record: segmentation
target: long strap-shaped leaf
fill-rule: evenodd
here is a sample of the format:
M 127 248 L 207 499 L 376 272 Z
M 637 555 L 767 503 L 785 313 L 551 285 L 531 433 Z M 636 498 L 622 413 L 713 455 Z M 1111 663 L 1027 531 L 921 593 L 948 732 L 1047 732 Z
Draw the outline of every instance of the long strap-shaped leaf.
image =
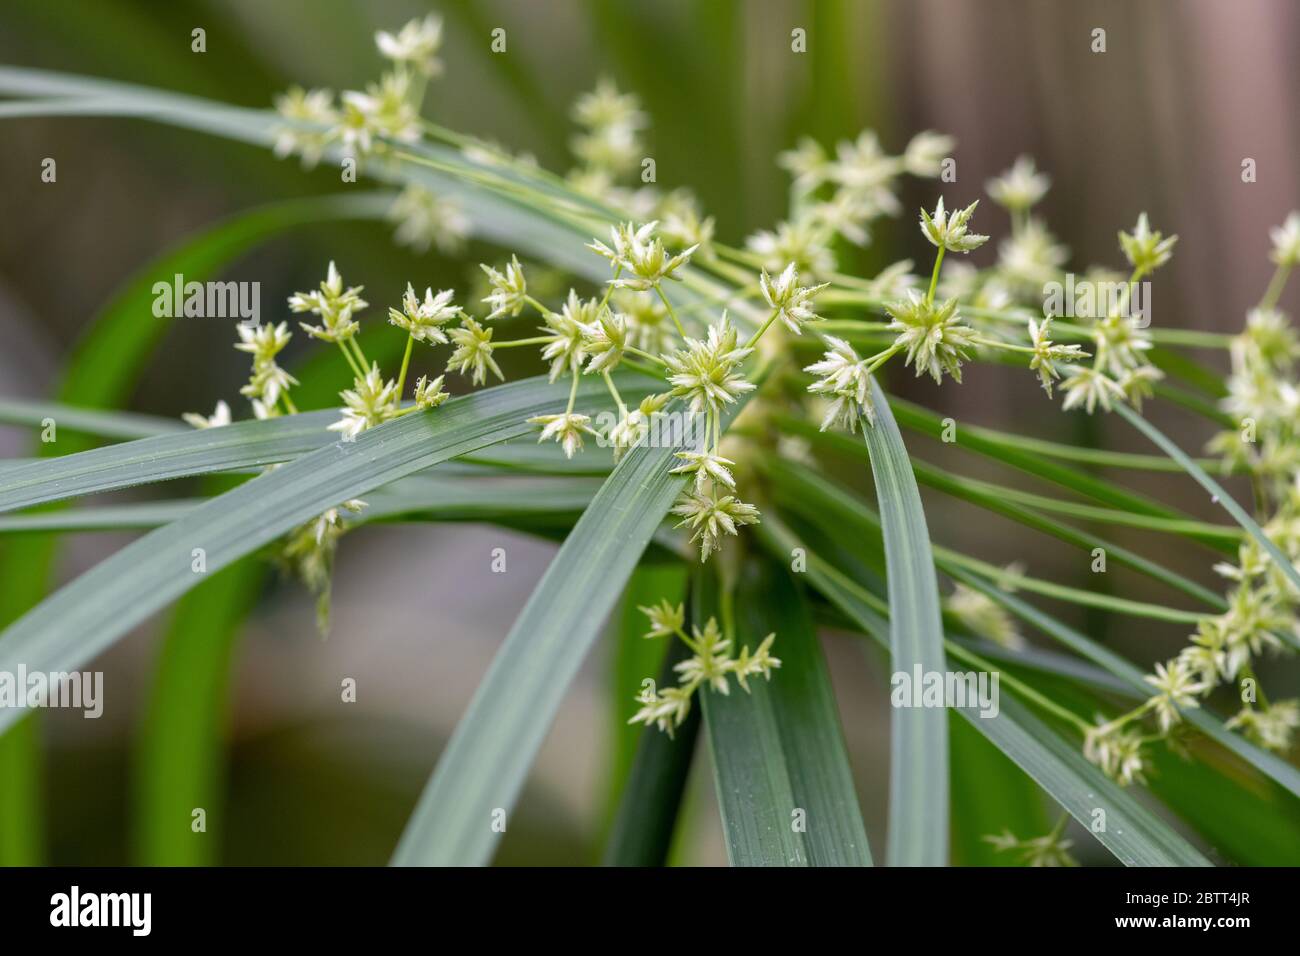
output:
M 1300 572 L 1288 557 L 1265 533 L 1255 520 L 1213 479 L 1177 445 L 1137 412 L 1122 403 L 1116 409 L 1118 413 L 1184 468 L 1230 515 L 1269 555 L 1293 584 L 1300 589 Z
M 509 813 L 567 689 L 652 536 L 680 490 L 683 478 L 668 473 L 677 447 L 635 447 L 614 469 L 551 563 L 508 635 L 455 731 L 402 836 L 392 861 L 396 865 L 481 865 L 489 862 L 498 840 L 500 811 Z
M 977 589 L 1059 642 L 1103 668 L 1123 683 L 1128 691 L 1147 698 L 1150 688 L 1139 670 L 1122 657 L 991 583 L 994 578 L 993 568 L 986 568 L 985 573 L 973 572 L 967 565 L 952 560 L 953 552 L 935 547 L 937 566 L 952 577 Z M 792 509 L 816 521 L 827 512 L 838 517 L 825 531 L 829 536 L 844 534 L 851 536 L 879 533 L 879 518 L 847 492 L 823 478 L 784 466 L 776 466 L 769 470 L 776 482 L 798 498 L 790 501 Z M 1190 723 L 1292 792 L 1300 788 L 1300 771 L 1227 728 L 1221 719 L 1202 708 L 1193 708 L 1184 713 Z
M 996 717 L 983 717 L 974 709 L 961 709 L 962 716 L 1021 768 L 1105 846 L 1122 863 L 1133 866 L 1209 866 L 1205 858 L 1157 816 L 1093 767 L 1072 747 L 1030 711 L 1004 694 Z M 810 583 L 872 638 L 886 646 L 889 625 L 872 607 L 865 591 L 814 554 L 807 554 L 807 572 Z M 760 528 L 760 535 L 779 553 L 788 554 L 791 547 L 800 546 L 798 539 L 770 514 Z M 1099 820 L 1104 820 L 1104 829 L 1096 829 Z M 1099 809 L 1105 811 L 1104 819 L 1094 812 Z M 835 517 L 827 514 L 824 520 L 835 521 Z
M 865 431 L 881 514 L 886 555 L 889 604 L 891 609 L 890 640 L 893 672 L 914 681 L 918 673 L 944 673 L 943 636 L 937 582 L 927 526 L 910 460 L 884 393 L 872 382 L 878 421 Z M 889 865 L 940 866 L 947 862 L 948 801 L 947 716 L 941 708 L 909 707 L 893 709 L 891 724 L 891 768 L 887 858 Z
M 641 867 L 664 866 L 667 861 L 694 752 L 700 723 L 700 711 L 694 707 L 671 737 L 652 726 L 641 728 L 624 789 L 619 800 L 602 860 L 605 866 Z M 659 670 L 659 686 L 671 684 L 676 678 L 673 667 L 690 655 L 685 645 L 674 639 Z
M 776 651 L 783 664 L 769 682 L 752 680 L 750 695 L 734 693 L 724 698 L 706 689 L 700 691 L 714 756 L 717 790 L 732 865 L 870 866 L 872 862 L 826 664 L 805 599 L 784 569 L 756 565 L 739 585 L 738 602 L 741 610 L 737 640 L 753 649 L 770 632 L 777 632 Z
M 338 437 L 326 427 L 339 418 L 336 411 L 321 411 L 140 439 L 44 460 L 5 470 L 0 476 L 0 513 L 47 502 L 193 475 L 282 462 L 333 443 Z
M 515 167 L 472 160 L 461 151 L 430 143 L 403 144 L 399 151 L 414 154 L 418 160 L 375 165 L 368 174 L 395 183 L 413 183 L 457 196 L 475 227 L 476 236 L 504 243 L 515 249 L 599 282 L 608 275 L 599 259 L 584 249 L 594 229 L 622 217 L 567 185 Z M 271 110 L 253 110 L 157 89 L 67 73 L 0 66 L 0 95 L 67 98 L 61 101 L 47 100 L 51 114 L 71 114 L 132 116 L 268 147 L 285 121 Z M 671 294 L 686 303 L 703 294 L 718 294 L 726 290 L 700 270 L 687 267 L 681 277 L 686 281 Z M 749 302 L 733 302 L 732 313 L 755 323 L 760 317 Z M 31 106 L 24 104 L 23 115 L 38 115 Z M 336 161 L 340 154 L 335 146 L 328 153 Z
M 993 586 L 987 579 L 957 568 L 947 570 L 953 577 L 982 592 L 1047 635 L 1104 667 L 1145 697 L 1150 691 L 1142 672 L 1119 655 L 1024 601 Z M 1293 794 L 1300 798 L 1300 771 L 1284 760 L 1228 729 L 1220 718 L 1199 707 L 1182 709 L 1183 718 L 1208 736 L 1274 780 Z
M 455 456 L 534 430 L 524 419 L 563 407 L 564 390 L 541 379 L 528 379 L 458 398 L 431 412 L 410 415 L 362 434 L 353 442 L 338 442 L 302 457 L 214 499 L 178 521 L 147 534 L 58 591 L 0 635 L 0 670 L 15 670 L 20 663 L 32 671 L 76 670 L 144 619 L 194 586 L 203 576 L 193 570 L 199 548 L 208 574 L 255 550 L 330 507 Z M 600 382 L 584 382 L 579 396 L 592 401 L 605 386 Z M 23 711 L 0 708 L 0 729 L 13 722 Z

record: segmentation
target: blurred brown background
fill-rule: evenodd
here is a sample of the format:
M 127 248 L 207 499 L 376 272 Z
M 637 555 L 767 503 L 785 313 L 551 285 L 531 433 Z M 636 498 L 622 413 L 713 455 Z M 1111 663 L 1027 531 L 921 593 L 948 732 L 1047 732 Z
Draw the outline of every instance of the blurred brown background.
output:
M 729 243 L 782 217 L 787 186 L 773 156 L 806 132 L 826 142 L 872 125 L 893 151 L 926 127 L 957 136 L 958 180 L 951 201 L 969 202 L 1021 152 L 1034 155 L 1054 185 L 1040 212 L 1073 251 L 1071 267 L 1121 263 L 1115 235 L 1146 209 L 1155 227 L 1182 236 L 1173 263 L 1156 277 L 1155 325 L 1234 332 L 1269 278 L 1267 230 L 1300 204 L 1300 5 L 1289 0 L 1036 1 L 1032 0 L 537 2 L 471 2 L 7 0 L 0 8 L 0 61 L 115 78 L 260 108 L 289 83 L 356 89 L 380 72 L 371 34 L 433 9 L 446 18 L 446 75 L 433 86 L 425 111 L 445 125 L 535 153 L 550 168 L 567 168 L 568 103 L 604 73 L 644 99 L 661 186 L 692 185 Z M 487 528 L 371 528 L 344 539 L 337 571 L 335 632 L 325 644 L 315 637 L 309 600 L 294 587 L 277 588 L 253 615 L 240 652 L 233 717 L 232 805 L 240 807 L 228 861 L 382 862 L 446 736 L 553 550 L 541 542 Z M 151 256 L 222 216 L 271 199 L 336 191 L 335 175 L 277 161 L 263 151 L 126 119 L 2 120 L 0 128 L 0 396 L 46 396 L 68 349 L 112 292 Z M 586 859 L 600 814 L 607 662 L 597 654 L 570 695 L 506 846 L 520 860 Z M 456 261 L 394 250 L 383 224 L 314 226 L 264 246 L 228 274 L 261 282 L 264 309 L 317 282 L 331 256 L 374 304 L 393 300 L 407 281 L 465 288 L 481 248 Z M 116 705 L 89 736 L 79 718 L 51 720 L 52 831 L 59 860 L 116 861 L 124 854 L 125 739 L 136 713 Z M 1026 374 L 980 367 L 957 389 L 894 378 L 896 388 L 966 422 L 1019 429 L 1041 437 L 1145 450 L 1121 424 L 1061 416 Z M 132 409 L 170 416 L 235 398 L 246 364 L 219 323 L 176 323 L 134 393 Z M 887 742 L 882 682 L 847 642 L 830 645 L 874 846 L 880 842 Z M 1039 577 L 1092 587 L 1083 557 L 927 493 L 934 537 L 999 562 L 1022 557 Z M 1143 626 L 1060 610 L 1146 666 L 1182 639 L 1178 628 Z M 147 628 L 105 661 L 112 700 L 138 699 L 157 644 Z M 909 216 L 881 228 L 865 265 L 927 254 Z M 1191 482 L 1158 480 L 1135 485 L 1201 515 L 1206 506 Z M 1203 423 L 1164 407 L 1153 417 L 1191 449 L 1210 436 Z M 708 810 L 684 860 L 719 863 L 722 847 Z M 61 573 L 70 575 L 106 554 L 120 539 L 80 537 Z M 1209 583 L 1206 556 L 1171 548 L 1153 557 Z M 363 691 L 356 710 L 339 710 L 339 677 L 356 676 Z M 29 435 L 0 428 L 0 455 L 30 454 Z M 488 553 L 501 543 L 511 555 L 508 575 L 488 574 Z M 987 202 L 977 227 L 998 237 L 1008 224 Z M 1149 586 L 1116 571 L 1111 588 L 1141 599 Z M 908 183 L 905 208 L 933 202 L 933 186 Z M 509 53 L 491 56 L 487 36 L 495 25 L 508 28 Z M 38 184 L 40 159 L 58 158 L 58 184 Z M 789 53 L 789 31 L 808 29 L 809 53 Z M 189 31 L 206 28 L 208 53 L 190 53 Z M 1106 29 L 1106 53 L 1091 53 L 1092 29 Z M 1256 161 L 1257 182 L 1241 182 L 1244 158 Z M 712 783 L 699 779 L 698 802 L 706 811 Z M 942 451 L 917 439 L 920 454 L 942 461 Z M 1116 534 L 1119 541 L 1150 549 L 1151 539 Z M 1300 297 L 1293 285 L 1282 305 L 1294 311 Z M 1198 356 L 1222 369 L 1224 354 Z

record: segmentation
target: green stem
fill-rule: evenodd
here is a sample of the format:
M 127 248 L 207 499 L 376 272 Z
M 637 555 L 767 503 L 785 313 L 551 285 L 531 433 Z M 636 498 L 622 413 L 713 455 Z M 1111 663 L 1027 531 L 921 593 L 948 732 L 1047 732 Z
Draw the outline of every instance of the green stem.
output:
M 347 347 L 342 341 L 336 340 L 336 343 L 354 374 L 357 379 L 364 379 L 365 375 L 361 370 L 352 354 Z
M 566 409 L 566 415 L 572 414 L 575 405 L 577 392 L 579 384 L 579 373 L 575 371 L 573 377 L 568 403 Z
M 1076 714 L 1050 700 L 1034 689 L 1011 675 L 1004 669 L 1000 669 L 968 649 L 945 639 L 945 648 L 950 656 L 964 660 L 976 669 L 989 673 L 996 672 L 1000 675 L 999 679 L 1024 699 L 1044 710 L 1073 725 L 1085 733 L 1090 730 L 1092 725 Z
M 370 364 L 355 336 L 347 340 L 360 364 L 363 369 L 369 370 Z
M 638 348 L 629 345 L 625 347 L 625 351 L 632 354 L 651 361 L 661 366 L 666 367 L 666 362 L 661 358 Z
M 870 358 L 866 367 L 866 371 L 868 374 L 872 373 L 903 348 L 902 344 L 896 343 L 877 355 Z
M 403 394 L 404 384 L 408 369 L 410 360 L 412 353 L 414 340 L 413 335 L 408 332 L 408 336 L 397 382 L 397 389 L 396 393 L 399 399 Z
M 515 340 L 511 340 L 493 343 L 493 350 L 514 347 L 543 345 L 551 343 L 555 339 L 551 336 L 540 336 Z
M 607 284 L 605 292 L 597 310 L 598 315 L 605 310 L 614 288 L 613 281 Z M 620 276 L 623 268 L 620 264 L 615 270 L 613 279 L 617 280 Z
M 973 340 L 974 344 L 1002 350 L 1025 353 L 1034 354 L 1036 350 L 1031 347 L 1012 344 L 989 338 L 982 336 L 976 336 Z
M 945 247 L 941 246 L 938 249 L 926 298 L 925 303 L 927 307 L 932 306 L 941 269 L 941 265 L 946 251 Z
M 654 287 L 659 297 L 664 304 L 670 316 L 680 335 L 684 339 L 687 337 L 686 332 L 675 311 L 670 301 L 663 291 L 660 284 L 656 283 Z
M 1259 307 L 1262 311 L 1274 308 L 1285 288 L 1292 266 L 1285 264 L 1279 264 L 1276 269 L 1263 296 L 1260 301 Z
M 530 305 L 544 317 L 553 313 L 545 305 L 535 298 L 530 295 L 524 294 L 524 301 Z
M 611 395 L 614 399 L 619 410 L 620 418 L 627 417 L 627 408 L 618 390 L 613 381 L 608 369 L 602 371 L 603 378 Z
M 774 309 L 771 314 L 766 320 L 745 344 L 746 348 L 753 347 L 759 340 L 780 314 L 780 309 Z

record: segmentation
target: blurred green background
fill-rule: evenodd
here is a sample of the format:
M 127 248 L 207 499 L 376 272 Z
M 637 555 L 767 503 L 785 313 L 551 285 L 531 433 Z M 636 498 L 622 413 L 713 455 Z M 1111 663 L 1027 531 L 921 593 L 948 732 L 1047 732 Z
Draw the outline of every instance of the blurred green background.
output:
M 444 125 L 532 153 L 553 170 L 570 166 L 568 104 L 604 74 L 641 97 L 654 122 L 649 137 L 661 187 L 691 186 L 730 243 L 783 217 L 787 184 L 773 157 L 805 133 L 827 142 L 873 126 L 891 151 L 927 127 L 957 136 L 958 179 L 950 198 L 967 203 L 1020 153 L 1032 153 L 1054 181 L 1041 213 L 1073 251 L 1072 266 L 1118 262 L 1115 234 L 1147 209 L 1156 228 L 1182 236 L 1173 264 L 1157 278 L 1156 323 L 1233 332 L 1269 277 L 1266 231 L 1300 203 L 1300 6 L 1286 0 L 1043 3 L 1032 0 L 738 0 L 417 2 L 341 0 L 6 0 L 0 7 L 0 61 L 151 85 L 259 108 L 290 84 L 358 89 L 381 71 L 372 33 L 433 10 L 444 17 L 446 74 L 431 87 L 425 113 Z M 228 716 L 216 719 L 230 746 L 220 821 L 200 857 L 222 863 L 384 863 L 442 744 L 552 551 L 546 542 L 492 528 L 370 528 L 344 539 L 337 569 L 334 634 L 323 644 L 315 634 L 309 596 L 271 580 L 249 614 L 233 657 Z M 264 151 L 131 119 L 9 119 L 0 124 L 0 396 L 50 396 L 73 347 L 98 311 L 146 262 L 219 219 L 268 202 L 343 190 L 331 169 L 307 172 Z M 103 660 L 111 706 L 96 724 L 58 713 L 40 722 L 46 753 L 40 813 L 32 817 L 32 851 L 52 863 L 117 863 L 142 859 L 132 813 L 134 752 L 166 620 L 123 642 Z M 584 669 L 544 750 L 499 857 L 502 862 L 589 862 L 603 826 L 610 733 L 607 647 Z M 331 257 L 377 306 L 396 300 L 406 282 L 469 290 L 479 261 L 498 261 L 502 251 L 472 244 L 463 256 L 415 255 L 392 244 L 386 223 L 310 223 L 257 246 L 223 272 L 227 278 L 258 280 L 269 318 L 292 290 L 312 287 Z M 961 421 L 1021 430 L 1042 437 L 1145 450 L 1121 426 L 1060 414 L 1027 375 L 979 366 L 958 390 L 895 376 L 895 389 Z M 223 323 L 174 323 L 124 401 L 127 408 L 172 416 L 236 399 L 246 364 Z M 881 670 L 845 639 L 829 636 L 828 648 L 873 846 L 883 845 L 888 713 Z M 1096 586 L 1083 557 L 926 492 L 934 538 L 997 562 L 1025 560 L 1035 575 L 1082 587 Z M 1052 608 L 1146 667 L 1184 638 L 1177 626 L 1131 624 L 1066 606 Z M 717 863 L 724 859 L 708 777 L 697 774 L 682 862 Z M 927 255 L 908 215 L 881 229 L 856 266 L 864 275 L 897 258 Z M 1123 533 L 1111 535 L 1208 584 L 1208 555 Z M 79 536 L 62 551 L 56 575 L 71 577 L 122 544 L 120 535 Z M 1204 504 L 1192 483 L 1125 475 L 1143 491 L 1200 514 Z M 1189 448 L 1207 439 L 1206 425 L 1165 407 L 1153 417 Z M 1116 569 L 1105 583 L 1130 598 L 1161 599 L 1154 585 Z M 0 456 L 31 454 L 30 435 L 0 428 Z M 934 202 L 931 184 L 907 183 L 904 208 Z M 487 574 L 488 553 L 507 546 L 511 573 Z M 1008 224 L 986 203 L 979 228 L 998 237 Z M 38 186 L 40 159 L 58 159 L 58 184 Z M 1279 668 L 1276 696 L 1296 693 L 1295 667 Z M 339 704 L 339 680 L 357 678 L 358 704 Z M 790 53 L 790 29 L 808 30 L 808 53 Z M 492 28 L 507 29 L 508 53 L 489 52 Z M 912 438 L 927 459 L 944 462 L 945 448 Z M 207 53 L 191 53 L 190 30 L 206 29 Z M 1107 30 L 1107 53 L 1089 51 L 1093 28 Z M 1242 183 L 1240 162 L 1255 159 L 1259 181 Z

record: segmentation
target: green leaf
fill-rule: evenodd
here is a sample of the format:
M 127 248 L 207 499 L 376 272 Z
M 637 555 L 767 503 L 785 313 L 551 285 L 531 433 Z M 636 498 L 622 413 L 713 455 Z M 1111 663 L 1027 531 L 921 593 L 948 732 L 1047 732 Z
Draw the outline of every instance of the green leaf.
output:
M 1089 551 L 1098 547 L 1105 549 L 1109 559 L 1137 570 L 1178 590 L 1195 597 L 1218 609 L 1227 608 L 1221 596 L 1197 583 L 1109 540 L 1061 522 L 1008 499 L 1003 486 L 986 482 L 976 483 L 950 470 L 939 469 L 913 457 L 913 471 L 919 483 L 974 504 Z M 868 459 L 868 454 L 862 443 L 838 433 L 820 431 L 811 423 L 782 417 L 782 425 L 809 439 L 813 445 L 843 453 L 855 459 Z
M 655 605 L 665 599 L 675 606 L 683 601 L 687 578 L 687 567 L 682 563 L 655 564 L 644 561 L 634 570 L 609 630 L 612 666 L 608 670 L 611 732 L 607 800 L 611 813 L 619 807 L 635 756 L 642 745 L 644 726 L 628 723 L 639 708 L 638 698 L 643 690 L 643 681 L 659 673 L 666 654 L 665 641 L 661 639 L 646 639 L 647 619 L 639 607 Z M 668 646 L 676 647 L 679 642 L 674 641 Z M 668 681 L 674 680 L 670 672 Z
M 56 397 L 84 406 L 105 407 L 121 403 L 127 397 L 139 371 L 167 328 L 152 314 L 153 284 L 160 277 L 181 273 L 193 280 L 204 280 L 257 243 L 293 227 L 336 218 L 363 218 L 378 215 L 388 202 L 369 192 L 363 194 L 289 201 L 264 205 L 217 222 L 139 270 L 112 299 L 73 349 L 64 366 Z M 0 778 L 12 782 L 0 799 L 0 863 L 37 863 L 40 821 L 35 728 L 30 720 L 0 742 Z M 0 626 L 7 625 L 38 602 L 47 590 L 56 558 L 56 541 L 48 537 L 6 541 L 0 553 Z M 161 420 L 124 412 L 103 412 L 9 401 L 0 402 L 0 414 L 16 412 L 15 405 L 26 405 L 22 412 L 44 412 L 26 423 L 39 426 L 47 416 L 57 422 L 58 441 L 36 446 L 40 455 L 69 454 L 92 446 L 78 432 L 126 439 L 150 432 Z M 166 428 L 183 428 L 180 422 L 168 422 Z
M 971 708 L 958 709 L 964 718 L 1022 769 L 1077 820 L 1091 831 L 1096 808 L 1106 810 L 1107 829 L 1093 835 L 1125 865 L 1208 865 L 1208 861 L 1159 818 L 1084 759 L 1077 748 L 1063 741 L 1051 728 L 1007 694 L 1001 694 L 997 717 L 984 717 Z M 889 625 L 880 612 L 878 600 L 810 551 L 807 555 L 807 573 L 809 582 L 879 644 L 888 646 Z M 776 517 L 768 514 L 759 529 L 760 536 L 776 554 L 788 555 L 792 547 L 807 547 Z M 822 524 L 842 520 L 837 508 L 827 501 Z M 948 642 L 948 651 L 956 656 L 962 649 Z
M 1054 618 L 1014 596 L 994 587 L 985 578 L 954 568 L 948 572 L 955 578 L 980 591 L 1045 634 L 1102 667 L 1122 680 L 1145 698 L 1149 696 L 1150 686 L 1144 680 L 1144 673 L 1122 657 Z M 1184 709 L 1183 716 L 1192 725 L 1300 798 L 1300 770 L 1225 727 L 1223 721 L 1203 708 Z
M 226 833 L 224 751 L 231 678 L 231 660 L 242 624 L 267 573 L 263 564 L 249 557 L 211 575 L 179 601 L 153 677 L 146 715 L 136 744 L 132 836 L 137 862 L 151 866 L 193 866 L 217 864 Z M 209 838 L 196 839 L 191 827 L 194 807 L 205 808 Z
M 1214 502 L 1220 504 L 1230 515 L 1270 556 L 1295 587 L 1300 588 L 1300 573 L 1288 557 L 1265 533 L 1249 514 L 1212 478 L 1170 439 L 1152 425 L 1138 413 L 1122 403 L 1115 408 L 1120 415 L 1176 461 L 1211 495 Z
M 492 826 L 493 809 L 510 811 L 568 686 L 643 552 L 682 487 L 683 477 L 668 474 L 676 447 L 635 447 L 616 467 L 561 547 L 512 628 L 453 735 L 406 828 L 392 861 L 396 865 L 482 865 L 490 861 L 499 836 Z
M 984 837 L 1008 830 L 1025 839 L 1047 832 L 1049 827 L 1040 790 L 1034 782 L 989 741 L 975 730 L 968 721 L 954 714 L 949 718 L 950 750 L 952 770 L 953 865 L 958 866 L 997 866 L 1010 864 L 1014 859 L 996 850 Z
M 1149 690 L 1141 671 L 1110 650 L 1102 646 L 991 583 L 1007 581 L 1028 590 L 1084 604 L 1091 603 L 1123 614 L 1196 623 L 1198 614 L 1100 595 L 1018 575 L 940 547 L 934 548 L 938 566 L 950 576 L 977 589 L 1072 650 L 1104 668 L 1145 699 Z M 838 520 L 824 527 L 828 539 L 842 533 L 861 539 L 863 534 L 872 535 L 878 526 L 878 518 L 852 496 L 826 480 L 801 470 L 775 463 L 767 467 L 777 485 L 789 489 L 790 505 L 816 522 L 825 511 L 838 514 Z M 1300 771 L 1227 729 L 1220 720 L 1199 707 L 1188 712 L 1188 721 L 1292 792 L 1300 783 Z
M 19 399 L 0 399 L 0 424 L 22 425 L 40 428 L 48 418 L 56 423 L 56 434 L 65 434 L 70 431 L 82 435 L 120 440 L 136 439 L 192 430 L 181 421 L 130 412 L 108 411 L 60 403 Z M 82 442 L 61 444 L 56 442 L 48 454 L 68 454 L 85 447 Z
M 1134 513 L 1170 518 L 1181 518 L 1185 516 L 1107 481 L 1025 450 L 1019 445 L 1019 437 L 967 426 L 958 428 L 955 437 L 957 446 L 1069 489 L 1113 507 Z M 940 416 L 920 406 L 898 399 L 891 399 L 891 407 L 902 425 L 935 438 L 941 437 L 944 428 Z
M 415 183 L 443 194 L 454 194 L 465 209 L 476 237 L 503 243 L 515 251 L 532 256 L 597 282 L 608 278 L 608 269 L 585 248 L 594 231 L 631 215 L 604 207 L 556 177 L 518 165 L 488 164 L 468 159 L 461 150 L 429 143 L 403 144 L 395 153 L 398 163 L 374 163 L 366 172 L 373 177 L 395 183 Z M 58 72 L 0 66 L 0 95 L 39 97 L 83 98 L 90 115 L 133 116 L 270 148 L 284 120 L 272 111 L 245 109 L 145 87 Z M 685 303 L 707 296 L 721 299 L 730 289 L 693 267 L 679 271 L 684 281 L 676 285 L 671 296 Z M 732 302 L 733 313 L 753 322 L 758 314 L 749 302 Z M 50 100 L 52 113 L 67 112 L 56 100 Z M 336 161 L 341 154 L 335 146 L 326 155 Z
M 870 866 L 872 862 L 825 660 L 805 600 L 786 571 L 763 564 L 748 566 L 738 588 L 737 602 L 741 610 L 736 640 L 754 650 L 768 633 L 776 632 L 774 651 L 783 663 L 769 681 L 751 680 L 751 693 L 721 696 L 705 688 L 699 691 L 712 746 L 718 794 L 732 865 Z
M 645 867 L 666 865 L 690 769 L 700 722 L 700 710 L 694 707 L 671 737 L 654 727 L 641 727 L 637 732 L 635 748 L 626 774 L 615 778 L 625 783 L 621 791 L 602 862 L 606 866 Z M 674 666 L 690 654 L 680 641 L 674 640 L 659 671 L 658 687 L 675 682 Z M 664 595 L 658 592 L 652 600 Z
M 734 866 L 807 866 L 812 864 L 803 834 L 794 831 L 792 814 L 797 806 L 774 712 L 764 695 L 766 688 L 757 687 L 747 698 L 722 696 L 702 687 L 699 702 L 709 737 L 716 785 L 729 862 Z M 698 613 L 694 621 L 701 627 L 705 621 Z
M 915 677 L 916 673 L 944 673 L 946 669 L 938 588 L 928 530 L 911 464 L 885 395 L 873 381 L 873 398 L 877 412 L 876 424 L 864 429 L 881 511 L 890 612 L 891 671 Z M 889 830 L 887 856 L 890 866 L 942 866 L 948 861 L 948 782 L 947 719 L 942 710 L 922 707 L 895 708 L 892 713 Z
M 246 421 L 224 426 L 125 442 L 20 466 L 0 472 L 0 513 L 43 503 L 195 475 L 283 462 L 333 443 L 338 437 L 326 427 L 339 418 L 336 411 L 319 411 L 259 421 Z
M 144 535 L 54 594 L 0 635 L 0 668 L 13 670 L 20 661 L 31 671 L 76 670 L 141 622 L 204 579 L 192 570 L 193 549 L 203 548 L 209 575 L 329 508 L 448 459 L 534 430 L 524 419 L 563 408 L 567 397 L 562 387 L 532 378 L 454 399 L 432 412 L 409 415 L 365 432 L 352 442 L 339 442 L 303 456 L 215 498 L 178 521 Z M 605 391 L 604 383 L 586 381 L 578 396 L 589 401 Z M 20 713 L 13 708 L 0 710 L 0 729 L 13 722 Z

